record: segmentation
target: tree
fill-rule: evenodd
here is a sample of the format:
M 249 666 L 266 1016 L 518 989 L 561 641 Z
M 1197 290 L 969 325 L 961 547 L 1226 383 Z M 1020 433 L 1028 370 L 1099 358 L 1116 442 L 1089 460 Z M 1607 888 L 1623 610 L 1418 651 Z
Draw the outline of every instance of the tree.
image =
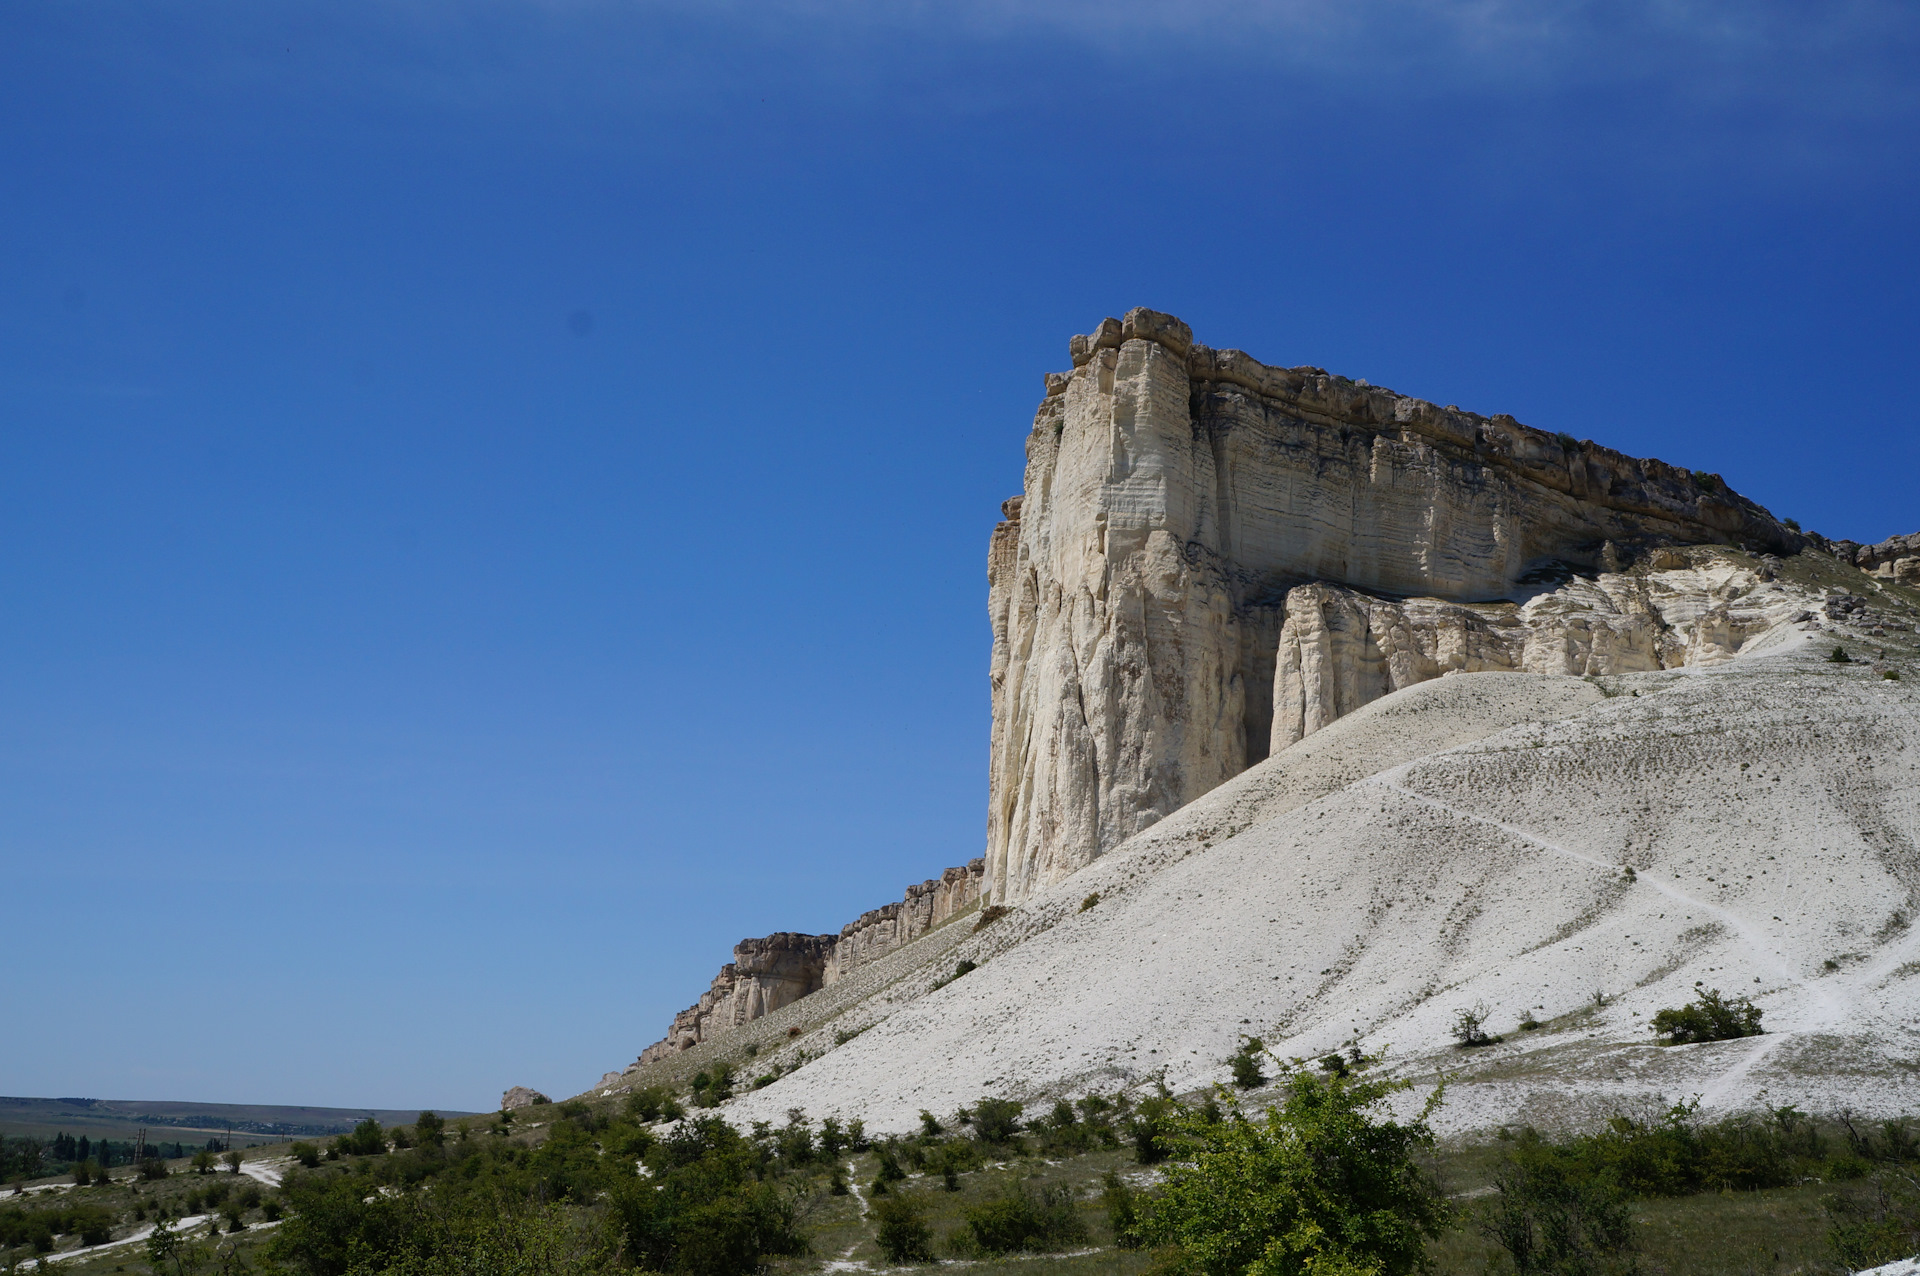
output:
M 415 1132 L 418 1143 L 423 1147 L 443 1147 L 445 1121 L 434 1112 L 426 1111 L 419 1114 L 415 1124 Z
M 1495 1178 L 1498 1194 L 1480 1230 L 1507 1250 L 1519 1276 L 1603 1276 L 1634 1271 L 1628 1196 L 1607 1176 L 1579 1175 L 1559 1157 L 1515 1157 Z
M 1723 997 L 1717 989 L 1706 989 L 1697 1000 L 1679 1009 L 1662 1009 L 1655 1014 L 1651 1023 L 1651 1031 L 1666 1038 L 1666 1044 L 1672 1045 L 1727 1040 L 1762 1034 L 1761 1019 L 1763 1012 L 1744 996 L 1729 1000 Z
M 212 1172 L 215 1166 L 215 1158 L 213 1152 L 203 1148 L 196 1151 L 191 1160 L 191 1167 L 194 1173 L 203 1175 Z
M 376 1119 L 369 1117 L 356 1125 L 350 1133 L 336 1138 L 334 1146 L 344 1155 L 377 1155 L 387 1151 L 387 1141 L 384 1131 Z
M 1413 1083 L 1348 1075 L 1323 1076 L 1298 1066 L 1285 1079 L 1289 1087 L 1285 1101 L 1255 1120 L 1233 1107 L 1218 1122 L 1190 1112 L 1174 1119 L 1181 1148 L 1159 1195 L 1141 1202 L 1138 1232 L 1146 1243 L 1176 1246 L 1193 1270 L 1211 1276 L 1403 1276 L 1421 1269 L 1426 1240 L 1437 1236 L 1453 1214 L 1437 1186 L 1415 1161 L 1416 1153 L 1434 1142 L 1427 1120 L 1442 1097 L 1436 1089 L 1418 1118 L 1405 1124 L 1372 1116 L 1368 1111 Z
M 1041 1252 L 1056 1251 L 1086 1241 L 1087 1229 L 1076 1213 L 1072 1190 L 1064 1185 L 1046 1186 L 1036 1191 L 1017 1181 L 1008 1185 L 1000 1197 L 964 1210 L 967 1230 L 957 1242 L 964 1249 L 987 1254 L 1021 1251 Z
M 224 1160 L 232 1174 L 239 1175 L 244 1158 L 241 1152 L 237 1150 L 231 1150 L 226 1153 Z
M 1472 1007 L 1459 1009 L 1451 1034 L 1461 1047 L 1474 1047 L 1498 1044 L 1502 1039 L 1487 1032 L 1485 1024 L 1489 1011 L 1483 1003 Z
M 1011 1141 L 1019 1129 L 1019 1118 L 1025 1106 L 1011 1100 L 983 1099 L 973 1109 L 972 1118 L 974 1129 L 981 1141 L 991 1144 L 1005 1144 Z
M 871 1216 L 876 1224 L 876 1243 L 891 1264 L 933 1262 L 932 1232 L 925 1222 L 925 1204 L 917 1197 L 904 1194 L 895 1194 L 872 1203 Z
M 1265 1084 L 1267 1078 L 1260 1065 L 1258 1056 L 1264 1049 L 1264 1044 L 1258 1037 L 1244 1037 L 1241 1047 L 1230 1060 L 1234 1084 L 1237 1088 L 1251 1090 Z

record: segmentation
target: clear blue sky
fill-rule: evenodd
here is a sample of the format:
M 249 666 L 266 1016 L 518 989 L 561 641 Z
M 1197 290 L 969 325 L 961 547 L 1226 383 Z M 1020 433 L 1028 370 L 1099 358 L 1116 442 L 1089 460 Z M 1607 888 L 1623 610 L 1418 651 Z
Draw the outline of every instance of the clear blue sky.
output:
M 485 1108 L 511 1083 L 571 1093 L 652 1042 L 746 934 L 832 928 L 982 848 L 987 733 L 985 542 L 1000 500 L 1020 489 L 1023 434 L 1070 334 L 1141 303 L 1182 315 L 1201 338 L 1723 473 L 1738 489 L 1826 534 L 1868 540 L 1918 530 L 1920 23 L 1911 4 L 1441 2 L 661 3 L 610 0 L 32 4 L 0 4 L 0 537 L 0 1093 Z

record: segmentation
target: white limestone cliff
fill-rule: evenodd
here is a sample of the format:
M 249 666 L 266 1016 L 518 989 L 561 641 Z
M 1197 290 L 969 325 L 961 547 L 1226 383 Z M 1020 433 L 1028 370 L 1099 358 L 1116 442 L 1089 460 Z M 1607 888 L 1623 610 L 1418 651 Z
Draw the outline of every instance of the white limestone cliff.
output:
M 1385 598 L 1434 599 L 1426 620 L 1406 618 L 1400 628 L 1451 633 L 1462 667 L 1514 668 L 1499 619 L 1439 608 L 1442 603 L 1522 602 L 1570 571 L 1612 571 L 1652 546 L 1727 543 L 1790 554 L 1806 541 L 1718 479 L 1518 424 L 1441 407 L 1312 368 L 1268 368 L 1240 352 L 1196 346 L 1185 323 L 1141 308 L 1071 341 L 1072 371 L 1052 375 L 1029 437 L 1023 495 L 1007 502 L 989 547 L 992 715 L 986 896 L 995 903 L 1020 902 L 1268 755 L 1274 743 L 1275 674 L 1290 591 L 1319 580 Z M 1631 656 L 1653 638 L 1643 625 L 1607 620 L 1588 635 Z

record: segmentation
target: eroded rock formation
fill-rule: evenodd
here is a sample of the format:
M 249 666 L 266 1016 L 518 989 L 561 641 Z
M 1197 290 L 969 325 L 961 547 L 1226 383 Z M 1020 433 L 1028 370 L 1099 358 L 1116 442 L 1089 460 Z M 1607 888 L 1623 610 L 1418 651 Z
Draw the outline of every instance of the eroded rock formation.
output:
M 1428 403 L 1312 368 L 1268 368 L 1241 352 L 1200 347 L 1179 319 L 1140 308 L 1071 341 L 1072 371 L 1052 375 L 1028 439 L 1024 493 L 1006 503 L 989 548 L 993 721 L 986 888 L 993 902 L 1018 902 L 1268 755 L 1276 696 L 1307 715 L 1305 686 L 1291 699 L 1274 682 L 1291 590 L 1323 580 L 1351 592 L 1300 596 L 1321 616 L 1294 626 L 1295 676 L 1305 680 L 1312 627 L 1371 635 L 1385 667 L 1509 667 L 1515 617 L 1445 604 L 1520 603 L 1573 571 L 1612 573 L 1653 546 L 1725 543 L 1790 554 L 1805 540 L 1718 479 L 1493 417 Z M 1656 635 L 1628 611 L 1587 637 L 1630 658 Z M 1434 600 L 1379 616 L 1360 596 Z M 1602 588 L 1607 608 L 1633 607 Z M 1580 644 L 1570 621 L 1561 638 Z M 1322 712 L 1342 704 L 1337 688 Z
M 980 897 L 985 871 L 985 859 L 976 859 L 967 865 L 946 869 L 941 877 L 909 886 L 904 899 L 863 914 L 834 935 L 811 935 L 785 932 L 742 940 L 733 950 L 734 961 L 724 966 L 705 994 L 692 1006 L 676 1015 L 666 1037 L 643 1050 L 634 1066 L 669 1056 L 786 1006 L 924 934 L 961 911 Z
M 1434 598 L 1384 599 L 1323 582 L 1297 587 L 1288 593 L 1276 662 L 1273 741 L 1278 749 L 1393 691 L 1446 674 L 1503 671 L 1585 676 L 1642 672 L 1730 660 L 1750 638 L 1806 614 L 1809 596 L 1768 583 L 1765 562 L 1748 567 L 1712 550 L 1662 550 L 1634 570 L 1577 577 L 1522 602 L 1456 603 Z
M 1851 559 L 1855 565 L 1877 577 L 1909 585 L 1920 585 L 1920 532 L 1911 535 L 1894 537 L 1874 545 L 1858 547 L 1852 551 Z

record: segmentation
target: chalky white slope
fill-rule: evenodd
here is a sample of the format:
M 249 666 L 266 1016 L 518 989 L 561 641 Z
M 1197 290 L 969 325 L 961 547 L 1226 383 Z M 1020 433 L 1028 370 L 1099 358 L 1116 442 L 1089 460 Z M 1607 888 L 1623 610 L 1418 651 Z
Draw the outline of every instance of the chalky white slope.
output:
M 1398 692 L 1291 746 L 1031 900 L 922 971 L 834 1022 L 861 1035 L 827 1050 L 823 1030 L 789 1047 L 826 1053 L 729 1107 L 734 1120 L 776 1119 L 789 1109 L 864 1118 L 874 1131 L 913 1128 L 922 1108 L 945 1114 L 986 1094 L 1032 1101 L 1143 1084 L 1158 1075 L 1179 1092 L 1222 1080 L 1241 1033 L 1261 1036 L 1278 1055 L 1312 1057 L 1355 1041 L 1412 1074 L 1457 1073 L 1440 1123 L 1459 1130 L 1521 1120 L 1552 1125 L 1697 1094 L 1712 1108 L 1771 1102 L 1888 1113 L 1920 1109 L 1920 928 L 1910 926 L 1920 875 L 1920 700 L 1913 681 L 1885 681 L 1859 665 L 1834 665 L 1784 632 L 1723 666 L 1592 680 L 1522 674 L 1455 675 Z M 1735 1042 L 1657 1049 L 1645 1025 L 1657 1009 L 1687 1002 L 1700 984 L 1751 997 L 1765 1010 L 1766 1036 Z M 1506 1043 L 1463 1053 L 1448 1034 L 1458 1009 L 1483 1003 Z M 925 988 L 963 958 L 980 967 L 934 992 Z M 1516 1031 L 1527 1010 L 1546 1027 Z

